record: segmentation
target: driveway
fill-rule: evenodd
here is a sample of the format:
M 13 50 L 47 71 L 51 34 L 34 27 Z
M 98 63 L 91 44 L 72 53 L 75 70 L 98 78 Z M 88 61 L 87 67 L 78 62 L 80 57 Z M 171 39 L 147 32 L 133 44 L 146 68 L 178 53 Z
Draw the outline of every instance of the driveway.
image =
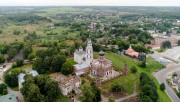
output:
M 169 72 L 170 73 L 177 71 L 180 71 L 180 64 L 174 64 L 174 65 L 161 70 L 153 74 L 156 78 L 160 84 L 163 83 L 164 83 L 166 88 L 165 91 L 172 101 L 173 102 L 180 102 L 180 100 L 171 88 L 167 83 L 166 80 L 166 78 Z

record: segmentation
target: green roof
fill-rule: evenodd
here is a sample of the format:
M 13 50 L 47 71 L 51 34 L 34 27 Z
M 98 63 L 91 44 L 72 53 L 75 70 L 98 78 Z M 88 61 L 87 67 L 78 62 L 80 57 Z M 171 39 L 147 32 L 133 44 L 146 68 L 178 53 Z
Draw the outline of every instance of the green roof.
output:
M 13 94 L 6 94 L 8 95 L 0 96 L 0 102 L 17 102 L 16 96 Z
M 101 50 L 99 53 L 99 55 L 103 56 L 103 55 L 106 53 Z

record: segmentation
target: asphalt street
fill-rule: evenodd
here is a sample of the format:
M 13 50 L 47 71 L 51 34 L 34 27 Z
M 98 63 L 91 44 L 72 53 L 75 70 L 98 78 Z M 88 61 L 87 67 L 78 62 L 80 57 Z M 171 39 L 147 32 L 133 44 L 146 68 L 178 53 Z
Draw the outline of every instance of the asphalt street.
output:
M 172 101 L 173 102 L 180 102 L 180 100 L 171 88 L 168 84 L 166 80 L 166 78 L 168 74 L 173 72 L 180 71 L 180 64 L 175 64 L 169 67 L 159 71 L 155 73 L 154 74 L 154 75 L 160 84 L 163 83 L 164 83 L 166 88 L 165 91 Z

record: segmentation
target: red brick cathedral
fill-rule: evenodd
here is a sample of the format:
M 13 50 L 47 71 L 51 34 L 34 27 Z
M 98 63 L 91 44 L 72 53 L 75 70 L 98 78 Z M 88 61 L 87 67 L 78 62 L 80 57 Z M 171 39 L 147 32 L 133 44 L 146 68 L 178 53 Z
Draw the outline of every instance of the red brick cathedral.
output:
M 105 53 L 102 51 L 100 51 L 99 54 L 99 58 L 92 61 L 91 65 L 92 69 L 91 71 L 91 75 L 95 77 L 98 75 L 100 76 L 98 77 L 104 77 L 102 78 L 111 77 L 113 75 L 113 71 L 112 62 L 111 61 L 106 59 L 107 58 L 104 58 Z

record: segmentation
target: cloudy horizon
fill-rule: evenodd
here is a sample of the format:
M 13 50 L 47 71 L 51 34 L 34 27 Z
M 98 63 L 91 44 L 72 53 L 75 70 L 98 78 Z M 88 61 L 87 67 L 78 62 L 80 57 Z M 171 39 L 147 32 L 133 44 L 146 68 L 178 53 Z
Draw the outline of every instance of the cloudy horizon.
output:
M 0 0 L 0 6 L 180 6 L 180 0 L 125 0 L 127 1 L 121 0 L 90 0 L 92 1 L 84 0 Z

